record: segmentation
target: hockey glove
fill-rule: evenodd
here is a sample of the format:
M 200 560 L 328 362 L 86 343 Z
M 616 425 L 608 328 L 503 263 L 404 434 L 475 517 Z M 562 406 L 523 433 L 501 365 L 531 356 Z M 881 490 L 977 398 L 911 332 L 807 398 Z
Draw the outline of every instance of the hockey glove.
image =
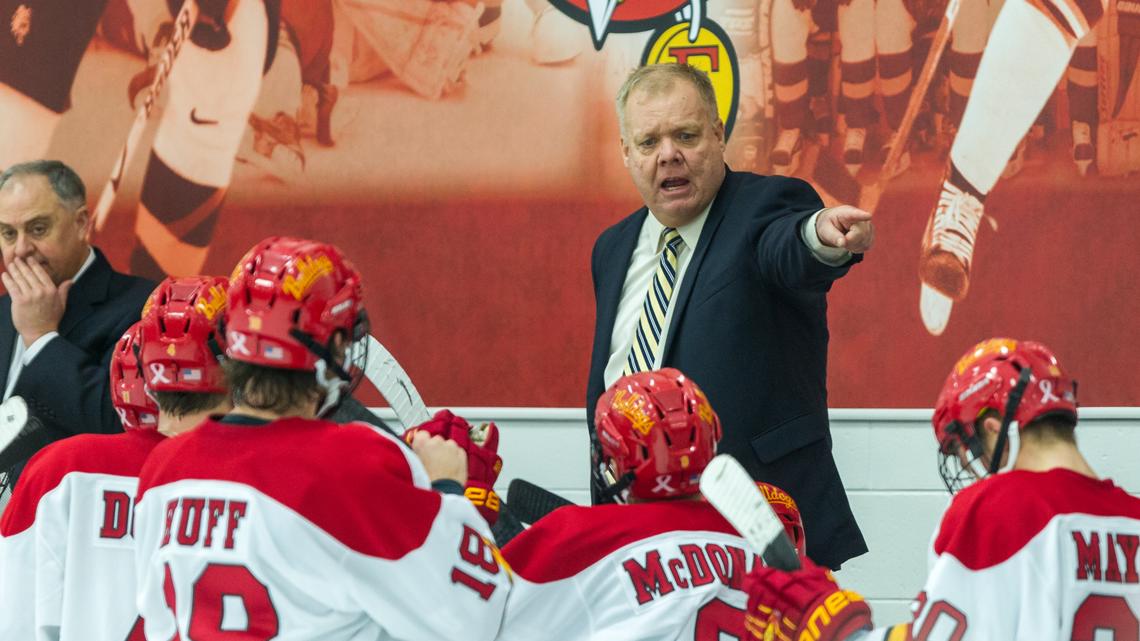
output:
M 768 641 L 806 638 L 815 641 L 842 641 L 858 631 L 872 628 L 870 608 L 859 593 L 840 589 L 828 572 L 804 557 L 801 570 L 790 572 L 759 566 L 747 576 L 744 587 L 748 594 L 748 603 L 746 613 L 746 627 L 756 638 Z
M 492 422 L 473 427 L 464 418 L 453 415 L 449 410 L 439 410 L 432 419 L 405 432 L 404 437 L 409 443 L 415 431 L 426 431 L 431 435 L 454 441 L 468 453 L 468 479 L 464 493 L 490 525 L 494 525 L 498 518 L 500 510 L 500 500 L 493 488 L 502 467 L 502 459 L 497 453 L 499 438 L 497 426 Z

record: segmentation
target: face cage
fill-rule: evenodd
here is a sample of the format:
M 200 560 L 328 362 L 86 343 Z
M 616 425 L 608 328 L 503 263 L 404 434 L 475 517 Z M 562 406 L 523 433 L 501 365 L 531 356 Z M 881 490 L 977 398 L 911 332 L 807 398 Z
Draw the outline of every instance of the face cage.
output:
M 949 492 L 954 494 L 976 481 L 991 475 L 987 462 L 983 459 L 984 449 L 979 438 L 975 435 L 965 439 L 956 433 L 951 433 L 944 438 L 938 450 L 940 474 Z M 1003 472 L 1013 468 L 1019 449 L 1019 425 L 1012 421 L 1006 428 L 1007 438 L 1003 453 L 994 452 L 993 455 L 1006 458 L 1006 462 L 997 472 Z M 968 458 L 964 463 L 959 453 L 963 448 L 968 454 Z
M 939 466 L 939 472 L 948 491 L 953 495 L 986 475 L 985 467 L 980 456 L 970 453 L 968 462 L 964 464 L 957 448 L 961 445 L 956 439 L 953 444 L 954 452 L 947 454 L 942 447 L 938 450 Z
M 622 504 L 628 503 L 629 489 L 635 479 L 634 473 L 630 472 L 619 478 L 613 460 L 605 458 L 595 436 L 595 441 L 593 445 L 593 464 L 591 470 L 591 481 L 599 504 L 615 503 Z

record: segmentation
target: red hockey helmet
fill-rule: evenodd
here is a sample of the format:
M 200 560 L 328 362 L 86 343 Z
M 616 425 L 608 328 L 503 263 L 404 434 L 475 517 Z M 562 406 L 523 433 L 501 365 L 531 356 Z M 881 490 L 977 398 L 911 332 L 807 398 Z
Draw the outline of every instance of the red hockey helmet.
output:
M 312 371 L 329 370 L 345 383 L 355 387 L 362 375 L 369 329 L 360 276 L 351 263 L 332 245 L 309 240 L 284 237 L 271 237 L 255 245 L 236 266 L 231 277 L 225 314 L 226 355 L 232 359 L 272 368 Z M 344 364 L 334 356 L 334 337 L 342 331 L 347 342 Z M 318 374 L 318 381 L 325 385 L 324 377 Z
M 788 493 L 778 487 L 758 480 L 756 484 L 775 512 L 784 524 L 788 536 L 793 543 L 798 554 L 801 558 L 806 557 L 806 537 L 800 512 L 796 503 Z
M 146 392 L 144 386 L 144 379 L 137 356 L 139 333 L 141 326 L 141 321 L 131 326 L 117 342 L 111 357 L 110 368 L 111 395 L 113 405 L 125 430 L 138 429 L 157 429 L 159 409 L 154 401 Z
M 598 449 L 595 479 L 604 495 L 616 496 L 628 488 L 630 496 L 645 499 L 660 499 L 689 495 L 698 492 L 700 474 L 715 455 L 716 444 L 722 438 L 720 421 L 704 394 L 696 384 L 676 369 L 666 368 L 661 370 L 641 372 L 620 378 L 599 399 L 595 415 Z
M 1077 413 L 1076 382 L 1064 373 L 1052 351 L 1040 343 L 1002 338 L 995 338 L 978 343 L 960 358 L 947 378 L 937 400 L 932 421 L 942 460 L 943 479 L 952 493 L 960 488 L 963 480 L 971 480 L 954 468 L 964 446 L 977 459 L 983 454 L 975 422 L 987 410 L 992 410 L 1002 417 L 1003 425 L 991 463 L 985 473 L 995 473 L 1002 456 L 1009 425 L 1016 422 L 1019 430 L 1035 420 L 1047 415 L 1063 415 L 1076 422 Z M 1016 454 L 1011 448 L 1010 461 Z M 973 477 L 979 476 L 976 467 Z
M 170 277 L 161 282 L 147 300 L 140 323 L 140 361 L 147 388 L 153 392 L 227 393 L 227 388 L 220 361 L 223 356 L 222 340 L 217 331 L 218 321 L 225 308 L 228 281 L 221 277 L 196 276 L 178 278 Z

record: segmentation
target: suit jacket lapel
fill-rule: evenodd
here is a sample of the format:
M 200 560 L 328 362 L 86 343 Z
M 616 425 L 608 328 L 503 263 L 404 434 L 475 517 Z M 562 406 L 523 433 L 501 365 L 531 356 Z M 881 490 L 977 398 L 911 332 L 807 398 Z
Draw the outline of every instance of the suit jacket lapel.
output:
M 713 205 L 702 229 L 697 248 L 689 263 L 680 287 L 677 293 L 671 320 L 663 349 L 662 363 L 666 363 L 675 338 L 703 262 L 708 252 L 715 234 L 724 217 L 737 185 L 733 172 L 726 167 L 726 173 L 724 181 L 714 200 Z
M 621 231 L 612 254 L 608 259 L 613 262 L 604 270 L 604 280 L 600 282 L 597 297 L 597 307 L 599 315 L 595 340 L 595 351 L 601 350 L 603 371 L 612 347 L 611 341 L 618 308 L 625 279 L 644 220 L 648 213 L 648 209 L 643 207 L 638 213 Z
M 9 371 L 13 354 L 13 349 L 16 338 L 16 333 L 12 320 L 10 295 L 0 299 L 0 365 L 0 395 L 6 388 Z
M 106 300 L 109 292 L 112 269 L 109 263 L 98 249 L 95 249 L 95 260 L 88 269 L 72 287 L 69 293 L 65 312 L 59 326 L 59 333 L 63 336 L 68 336 L 82 320 L 89 316 L 94 306 Z

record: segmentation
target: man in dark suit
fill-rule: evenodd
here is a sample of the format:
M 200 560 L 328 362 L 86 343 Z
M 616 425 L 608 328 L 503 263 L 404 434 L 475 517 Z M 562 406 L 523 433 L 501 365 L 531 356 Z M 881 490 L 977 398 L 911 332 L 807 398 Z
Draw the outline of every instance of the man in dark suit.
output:
M 20 396 L 28 403 L 29 413 L 39 419 L 46 428 L 35 436 L 45 443 L 83 432 L 112 433 L 122 429 L 109 395 L 109 361 L 117 340 L 137 318 L 155 283 L 115 272 L 102 254 L 87 242 L 92 220 L 87 210 L 85 186 L 75 172 L 59 161 L 33 161 L 12 166 L 0 175 L 0 241 L 5 271 L 0 277 L 8 293 L 0 299 L 0 382 L 5 398 Z
M 725 134 L 716 109 L 715 94 L 706 74 L 685 65 L 654 65 L 635 70 L 623 86 L 617 98 L 625 163 L 646 205 L 601 234 L 593 249 L 592 268 L 597 310 L 587 401 L 589 415 L 604 389 L 624 373 L 674 366 L 699 383 L 722 418 L 725 434 L 718 451 L 732 453 L 756 478 L 786 489 L 801 507 L 811 559 L 830 568 L 866 551 L 866 545 L 852 514 L 831 451 L 826 392 L 827 327 L 826 294 L 834 280 L 845 274 L 874 241 L 869 214 L 849 205 L 826 209 L 810 185 L 798 179 L 731 172 L 724 164 Z

